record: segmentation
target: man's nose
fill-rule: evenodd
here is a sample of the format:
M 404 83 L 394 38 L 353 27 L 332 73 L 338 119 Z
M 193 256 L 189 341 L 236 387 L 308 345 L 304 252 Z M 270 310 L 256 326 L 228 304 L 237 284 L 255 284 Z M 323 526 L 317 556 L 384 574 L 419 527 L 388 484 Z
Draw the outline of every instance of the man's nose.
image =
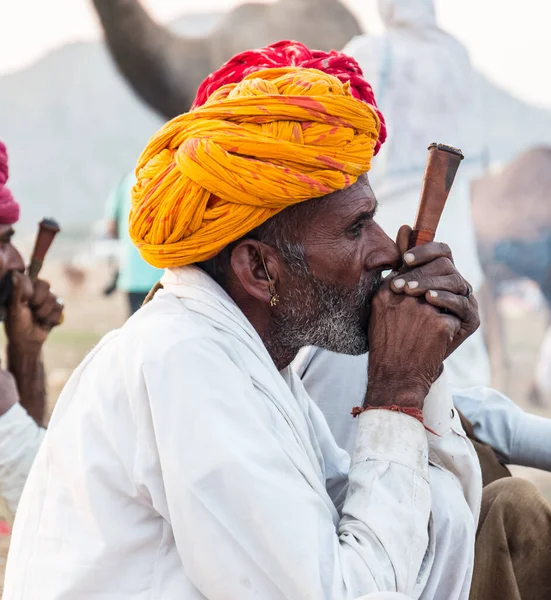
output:
M 378 269 L 389 269 L 396 270 L 400 268 L 402 264 L 402 259 L 400 251 L 396 244 L 383 230 L 378 224 L 374 223 L 375 228 L 374 235 L 376 239 L 375 250 L 369 253 L 366 263 L 367 270 Z
M 10 243 L 4 254 L 3 270 L 8 271 L 17 271 L 24 272 L 26 267 L 23 259 L 21 255 L 17 249 Z

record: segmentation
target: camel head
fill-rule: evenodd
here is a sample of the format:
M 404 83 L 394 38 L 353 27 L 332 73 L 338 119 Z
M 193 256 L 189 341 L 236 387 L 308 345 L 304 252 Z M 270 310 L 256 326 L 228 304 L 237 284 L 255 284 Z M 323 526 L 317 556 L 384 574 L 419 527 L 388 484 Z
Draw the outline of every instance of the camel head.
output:
M 153 20 L 138 0 L 93 0 L 93 4 L 99 16 L 110 52 L 119 70 L 140 98 L 165 118 L 171 118 L 189 109 L 197 88 L 204 78 L 236 53 L 252 48 L 262 47 L 282 39 L 296 39 L 310 47 L 323 50 L 340 49 L 353 37 L 362 31 L 351 12 L 338 0 L 279 0 L 271 4 L 251 3 L 242 4 L 223 16 L 210 35 L 200 38 L 179 37 Z

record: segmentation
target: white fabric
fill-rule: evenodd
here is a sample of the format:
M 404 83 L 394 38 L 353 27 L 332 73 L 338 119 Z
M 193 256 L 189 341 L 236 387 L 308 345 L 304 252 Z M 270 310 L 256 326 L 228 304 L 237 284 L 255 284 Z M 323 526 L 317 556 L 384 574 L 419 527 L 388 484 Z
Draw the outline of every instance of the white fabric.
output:
M 541 346 L 535 372 L 535 379 L 538 389 L 546 395 L 551 394 L 551 326 L 547 331 Z
M 337 447 L 324 418 L 290 368 L 279 374 L 257 334 L 230 298 L 201 271 L 187 267 L 165 277 L 165 289 L 117 331 L 105 337 L 74 373 L 59 399 L 18 508 L 7 567 L 3 600 L 90 600 L 100 598 L 112 600 L 252 599 L 277 600 L 296 598 L 335 600 L 356 598 L 379 591 L 397 591 L 418 599 L 431 567 L 433 542 L 429 546 L 430 491 L 428 481 L 428 441 L 423 425 L 411 417 L 386 411 L 371 411 L 358 418 L 358 436 L 353 459 Z
M 540 417 L 526 412 L 504 395 L 490 388 L 472 388 L 454 391 L 454 403 L 473 425 L 475 434 L 480 440 L 489 444 L 502 458 L 505 463 L 526 466 L 551 471 L 551 419 Z
M 443 143 L 461 148 L 465 154 L 441 220 L 436 238 L 449 244 L 459 270 L 476 292 L 480 287 L 483 277 L 478 257 L 470 204 L 469 182 L 481 173 L 483 166 L 484 140 L 482 115 L 475 75 L 466 50 L 458 41 L 437 26 L 432 0 L 379 0 L 380 12 L 387 29 L 383 36 L 362 35 L 355 38 L 344 48 L 344 52 L 356 58 L 374 89 L 378 104 L 384 114 L 388 130 L 388 138 L 373 163 L 369 176 L 380 205 L 376 220 L 393 239 L 402 223 L 413 225 L 425 167 L 428 145 L 433 142 Z M 482 336 L 479 332 L 451 357 L 449 368 L 452 381 L 465 387 L 490 384 L 490 367 Z
M 377 593 L 369 594 L 355 600 L 410 600 L 412 599 L 403 595 L 403 594 L 391 592 L 375 592 Z
M 0 496 L 5 499 L 11 512 L 15 513 L 26 479 L 44 436 L 44 430 L 37 425 L 20 404 L 16 404 L 0 417 Z
M 474 560 L 474 545 L 482 492 L 482 481 L 479 462 L 475 450 L 463 431 L 457 413 L 453 409 L 452 397 L 444 373 L 433 386 L 425 401 L 424 410 L 425 425 L 437 434 L 427 433 L 429 444 L 429 473 L 432 502 L 432 516 L 435 545 L 434 552 L 435 558 L 425 589 L 420 597 L 425 600 L 468 600 Z M 356 424 L 350 414 L 352 407 L 362 404 L 367 389 L 367 355 L 355 357 L 337 354 L 315 348 L 303 348 L 293 363 L 293 369 L 301 378 L 306 389 L 313 401 L 317 403 L 326 418 L 337 443 L 343 448 L 350 449 L 354 444 Z
M 492 447 L 502 458 L 505 463 L 527 466 L 551 472 L 551 419 L 536 416 L 526 412 L 507 397 L 493 389 L 480 387 L 453 390 L 453 402 L 472 423 L 477 437 Z M 37 427 L 34 421 L 22 407 L 18 405 L 0 417 L 0 495 L 6 499 L 11 510 L 15 511 L 33 461 L 43 438 L 44 430 Z M 345 403 L 343 397 L 352 398 L 357 385 L 365 386 L 365 380 L 354 378 L 341 378 L 336 404 L 321 403 L 321 407 L 337 440 L 346 447 L 352 440 L 349 433 L 351 425 L 349 411 L 354 403 L 351 399 Z M 319 371 L 312 366 L 306 382 L 310 392 L 314 394 L 313 400 L 317 401 L 318 392 L 310 385 Z M 357 361 L 357 372 L 365 368 L 362 357 L 352 357 L 347 360 L 352 364 Z

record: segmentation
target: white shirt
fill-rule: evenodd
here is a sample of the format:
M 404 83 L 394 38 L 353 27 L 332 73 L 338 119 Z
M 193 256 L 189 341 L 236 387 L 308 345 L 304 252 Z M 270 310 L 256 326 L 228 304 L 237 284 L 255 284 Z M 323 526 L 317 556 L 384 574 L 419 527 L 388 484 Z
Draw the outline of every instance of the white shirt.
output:
M 18 509 L 7 567 L 4 600 L 119 600 L 246 599 L 281 600 L 290 598 L 351 599 L 380 591 L 399 592 L 418 599 L 432 566 L 434 541 L 429 542 L 430 492 L 428 480 L 428 441 L 423 425 L 411 417 L 386 411 L 370 411 L 360 416 L 353 460 L 337 446 L 322 415 L 290 369 L 279 374 L 257 334 L 230 298 L 199 269 L 183 268 L 165 278 L 165 290 L 127 322 L 122 329 L 105 337 L 74 373 L 58 401 L 48 430 L 32 469 Z
M 437 435 L 427 431 L 429 446 L 429 474 L 434 546 L 434 560 L 428 580 L 421 596 L 422 600 L 468 600 L 474 560 L 474 548 L 482 491 L 482 482 L 478 458 L 471 443 L 466 437 L 453 406 L 451 391 L 443 374 L 435 383 L 425 401 L 423 414 L 425 425 Z M 367 389 L 367 355 L 355 357 L 337 354 L 315 348 L 303 348 L 293 363 L 293 369 L 301 377 L 307 391 L 325 415 L 338 444 L 345 449 L 353 446 L 356 433 L 356 425 L 350 414 L 353 406 L 362 404 Z
M 464 389 L 452 389 L 454 405 L 472 422 L 478 439 L 490 445 L 497 453 L 505 464 L 521 465 L 551 471 L 551 419 L 527 413 L 510 399 L 494 389 L 481 387 Z M 45 433 L 20 405 L 16 405 L 0 417 L 0 495 L 6 499 L 11 510 L 15 512 L 26 480 Z M 331 430 L 339 443 L 348 448 L 353 440 L 350 433 L 351 424 L 349 410 L 354 404 L 353 393 L 345 405 L 333 405 L 323 401 L 323 395 L 319 395 L 312 385 L 317 380 L 312 375 L 303 380 L 315 403 L 319 401 Z M 365 385 L 367 381 L 343 378 L 337 399 L 356 385 Z M 361 364 L 357 365 L 358 372 L 366 367 L 361 358 L 356 358 Z M 312 368 L 308 374 L 315 373 Z

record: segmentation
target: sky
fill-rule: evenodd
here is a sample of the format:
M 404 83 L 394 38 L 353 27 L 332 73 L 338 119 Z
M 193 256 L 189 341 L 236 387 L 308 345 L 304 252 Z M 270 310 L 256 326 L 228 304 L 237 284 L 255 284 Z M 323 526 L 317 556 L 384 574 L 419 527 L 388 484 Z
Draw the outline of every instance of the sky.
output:
M 435 0 L 440 25 L 461 40 L 469 50 L 473 63 L 495 83 L 528 102 L 551 109 L 551 79 L 548 75 L 551 52 L 551 35 L 547 32 L 551 18 L 551 0 Z M 89 0 L 0 0 L 0 74 L 14 71 L 25 67 L 55 48 L 72 41 L 96 39 L 100 36 L 99 26 Z M 240 0 L 142 0 L 157 19 L 165 21 L 188 12 L 203 12 L 228 9 Z M 367 31 L 380 33 L 381 25 L 377 14 L 376 0 L 343 0 L 356 14 Z

